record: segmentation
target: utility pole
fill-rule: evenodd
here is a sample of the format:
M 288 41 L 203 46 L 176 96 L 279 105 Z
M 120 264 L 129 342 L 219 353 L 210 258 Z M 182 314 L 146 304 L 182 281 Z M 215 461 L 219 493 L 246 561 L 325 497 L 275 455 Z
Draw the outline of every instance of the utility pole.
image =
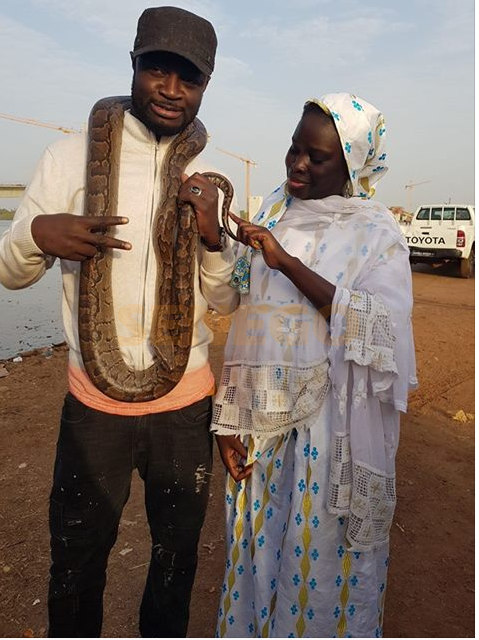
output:
M 407 190 L 409 189 L 407 201 L 408 213 L 413 213 L 411 209 L 412 207 L 412 191 L 414 187 L 431 182 L 430 180 L 417 183 L 412 183 L 411 179 L 410 183 L 405 185 L 405 189 Z
M 246 202 L 246 206 L 245 210 L 249 221 L 249 213 L 250 183 L 250 167 L 252 166 L 256 167 L 257 163 L 247 158 L 238 155 L 220 148 L 216 147 L 217 150 L 221 152 L 231 156 L 245 163 L 245 184 Z

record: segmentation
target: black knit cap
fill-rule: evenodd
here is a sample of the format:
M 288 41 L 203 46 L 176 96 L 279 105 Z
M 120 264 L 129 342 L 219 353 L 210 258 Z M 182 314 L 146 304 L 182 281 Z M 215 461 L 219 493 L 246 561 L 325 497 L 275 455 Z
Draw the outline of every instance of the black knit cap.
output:
M 217 40 L 214 28 L 210 22 L 201 17 L 183 9 L 175 7 L 164 6 L 155 8 L 148 8 L 143 12 L 138 21 L 137 32 L 131 57 L 133 61 L 137 56 L 150 52 L 163 51 L 177 54 L 192 62 L 199 70 L 209 76 L 213 71 L 217 44 Z

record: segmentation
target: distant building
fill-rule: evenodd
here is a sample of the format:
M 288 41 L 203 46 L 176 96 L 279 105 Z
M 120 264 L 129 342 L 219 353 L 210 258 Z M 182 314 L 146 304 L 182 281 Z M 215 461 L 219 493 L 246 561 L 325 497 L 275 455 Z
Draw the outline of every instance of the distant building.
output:
M 413 215 L 405 210 L 403 207 L 397 206 L 388 207 L 390 210 L 397 219 L 399 223 L 407 223 L 411 222 Z
M 22 197 L 26 187 L 25 185 L 16 183 L 17 184 L 0 184 L 0 198 L 4 198 L 11 199 L 20 198 Z

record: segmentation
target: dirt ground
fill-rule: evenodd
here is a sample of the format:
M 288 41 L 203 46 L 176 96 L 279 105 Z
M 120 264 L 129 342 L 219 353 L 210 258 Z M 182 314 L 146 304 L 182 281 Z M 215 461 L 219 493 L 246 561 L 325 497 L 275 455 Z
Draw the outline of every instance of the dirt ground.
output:
M 398 481 L 398 506 L 391 534 L 391 558 L 384 628 L 386 637 L 474 637 L 474 389 L 474 280 L 457 279 L 452 268 L 436 270 L 422 266 L 414 268 L 414 321 L 420 388 L 411 397 L 409 414 L 402 419 L 402 434 L 397 463 Z M 50 357 L 47 351 L 24 357 L 22 363 L 4 362 L 9 375 L 0 379 L 0 421 L 3 441 L 0 451 L 0 488 L 3 503 L 0 514 L 0 636 L 5 637 L 40 637 L 46 634 L 46 599 L 49 558 L 49 537 L 47 527 L 47 503 L 61 403 L 65 390 L 66 350 L 59 346 Z M 111 555 L 105 599 L 104 637 L 137 637 L 137 615 L 149 554 L 149 545 L 142 500 L 141 482 L 135 477 L 131 497 L 123 515 L 118 541 Z M 223 486 L 224 474 L 220 461 L 216 457 L 208 514 L 200 545 L 200 563 L 194 591 L 189 637 L 212 637 L 223 570 L 224 546 L 223 521 Z M 219 372 L 228 322 L 212 315 L 209 320 L 216 333 L 211 355 L 216 376 Z

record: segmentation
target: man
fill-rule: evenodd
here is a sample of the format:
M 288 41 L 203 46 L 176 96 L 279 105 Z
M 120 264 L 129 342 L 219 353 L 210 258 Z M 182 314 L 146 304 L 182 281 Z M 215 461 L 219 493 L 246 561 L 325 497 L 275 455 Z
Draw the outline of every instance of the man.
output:
M 164 7 L 147 9 L 140 17 L 132 55 L 133 66 L 132 107 L 124 115 L 121 143 L 117 216 L 83 217 L 88 140 L 86 134 L 73 135 L 47 148 L 9 230 L 0 241 L 0 281 L 8 288 L 27 287 L 39 279 L 57 256 L 61 259 L 63 279 L 63 315 L 65 335 L 70 349 L 68 373 L 69 390 L 63 408 L 50 503 L 50 521 L 52 561 L 49 594 L 49 636 L 54 637 L 99 637 L 102 623 L 102 602 L 108 556 L 115 541 L 122 510 L 128 498 L 132 471 L 136 468 L 144 481 L 146 509 L 152 538 L 151 562 L 140 610 L 140 631 L 143 637 L 177 637 L 186 636 L 190 598 L 197 562 L 197 545 L 207 503 L 213 449 L 209 428 L 214 381 L 208 362 L 208 344 L 213 336 L 202 320 L 209 306 L 222 313 L 229 313 L 235 305 L 235 293 L 229 285 L 234 259 L 218 220 L 218 189 L 202 174 L 207 168 L 198 156 L 187 165 L 178 198 L 193 205 L 199 235 L 194 272 L 194 319 L 189 358 L 184 374 L 171 391 L 150 401 L 126 402 L 109 397 L 93 385 L 81 354 L 78 326 L 79 284 L 82 261 L 90 260 L 100 252 L 113 255 L 111 284 L 119 346 L 124 363 L 136 371 L 149 368 L 156 357 L 149 339 L 158 285 L 153 221 L 167 183 L 162 182 L 162 163 L 171 143 L 194 120 L 214 67 L 217 39 L 212 25 L 201 17 L 178 8 Z

